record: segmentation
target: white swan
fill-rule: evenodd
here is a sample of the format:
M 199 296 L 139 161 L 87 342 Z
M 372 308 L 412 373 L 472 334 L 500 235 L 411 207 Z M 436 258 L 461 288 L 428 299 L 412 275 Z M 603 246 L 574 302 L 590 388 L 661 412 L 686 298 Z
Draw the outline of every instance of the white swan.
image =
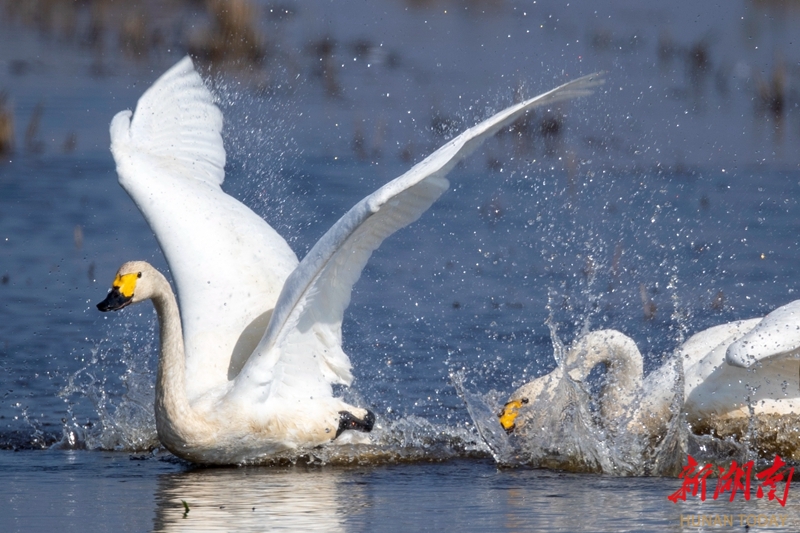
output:
M 765 317 L 722 324 L 694 334 L 674 353 L 683 365 L 683 410 L 692 430 L 697 434 L 709 433 L 722 437 L 743 437 L 751 423 L 755 426 L 755 446 L 767 453 L 779 453 L 785 457 L 800 457 L 800 437 L 795 430 L 785 433 L 784 428 L 794 426 L 800 413 L 800 362 L 795 358 L 800 350 L 800 336 L 796 318 L 800 312 L 800 300 L 777 309 Z M 626 430 L 655 436 L 663 432 L 672 416 L 671 406 L 681 382 L 673 364 L 666 364 L 642 380 L 641 354 L 633 341 L 622 333 L 610 329 L 591 333 L 579 339 L 568 353 L 565 364 L 573 381 L 582 381 L 599 362 L 608 363 L 607 384 L 601 393 L 600 408 L 602 421 L 611 426 L 624 421 Z M 554 372 L 525 384 L 512 394 L 500 415 L 500 423 L 509 433 L 538 415 L 529 412 L 528 407 L 563 377 L 560 366 Z
M 165 73 L 140 98 L 135 113 L 123 110 L 111 122 L 111 147 L 122 187 L 129 193 L 156 235 L 176 283 L 180 310 L 164 277 L 144 262 L 127 263 L 120 268 L 107 299 L 97 306 L 102 310 L 117 310 L 130 303 L 152 298 L 160 319 L 161 349 L 157 382 L 156 416 L 159 439 L 172 453 L 195 462 L 229 464 L 355 437 L 350 430 L 370 431 L 375 418 L 373 414 L 333 397 L 331 384 L 351 384 L 350 361 L 341 348 L 341 322 L 353 287 L 370 255 L 386 237 L 418 218 L 449 187 L 445 175 L 480 143 L 533 108 L 584 95 L 601 82 L 596 75 L 584 77 L 506 109 L 459 135 L 406 173 L 360 201 L 329 230 L 300 263 L 288 245 L 264 220 L 222 190 L 225 156 L 221 135 L 222 116 L 188 56 Z
M 603 421 L 610 423 L 618 419 L 621 410 L 627 409 L 640 394 L 642 386 L 643 359 L 633 340 L 616 330 L 598 330 L 589 333 L 576 340 L 566 353 L 563 362 L 550 373 L 535 379 L 517 389 L 509 398 L 503 410 L 499 415 L 500 423 L 507 432 L 511 432 L 541 418 L 540 409 L 550 409 L 561 404 L 560 396 L 562 392 L 560 387 L 565 377 L 565 370 L 571 380 L 578 382 L 584 381 L 596 365 L 604 363 L 608 366 L 605 382 L 601 392 L 600 413 Z
M 673 416 L 663 417 L 663 431 L 638 432 L 631 429 L 644 424 L 651 425 L 656 421 L 647 415 L 649 411 L 637 409 L 643 396 L 643 360 L 636 345 L 630 338 L 615 330 L 598 330 L 578 338 L 567 351 L 563 350 L 558 339 L 554 337 L 555 351 L 559 366 L 549 374 L 531 381 L 514 392 L 499 414 L 501 426 L 514 438 L 506 441 L 484 428 L 481 434 L 492 437 L 496 458 L 501 462 L 532 464 L 536 466 L 569 470 L 643 475 L 647 473 L 662 475 L 674 472 L 671 449 L 677 441 L 669 430 Z M 590 395 L 580 382 L 585 381 L 594 367 L 602 362 L 608 365 L 604 383 L 600 392 L 599 408 L 593 415 L 590 410 Z M 669 415 L 669 403 L 665 415 Z

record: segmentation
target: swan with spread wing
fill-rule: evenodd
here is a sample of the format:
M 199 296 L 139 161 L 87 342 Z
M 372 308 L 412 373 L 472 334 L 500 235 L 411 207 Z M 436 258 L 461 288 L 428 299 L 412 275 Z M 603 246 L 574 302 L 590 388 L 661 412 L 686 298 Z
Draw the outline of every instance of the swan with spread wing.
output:
M 450 185 L 444 176 L 480 143 L 533 108 L 585 95 L 601 82 L 597 75 L 583 77 L 502 111 L 457 136 L 413 168 L 360 201 L 326 232 L 300 263 L 284 239 L 256 214 L 221 189 L 226 157 L 221 136 L 222 116 L 188 56 L 165 73 L 141 97 L 134 113 L 126 110 L 115 115 L 110 127 L 112 151 L 120 181 L 152 228 L 168 262 L 177 290 L 177 301 L 166 278 L 146 262 L 126 262 L 119 270 L 107 298 L 97 306 L 103 312 L 151 299 L 159 317 L 161 346 L 156 385 L 156 422 L 160 442 L 177 456 L 199 463 L 230 464 L 256 460 L 279 453 L 336 442 L 356 442 L 373 428 L 374 414 L 333 396 L 332 384 L 351 385 L 351 363 L 341 347 L 341 323 L 354 285 L 372 252 L 391 234 L 419 218 Z

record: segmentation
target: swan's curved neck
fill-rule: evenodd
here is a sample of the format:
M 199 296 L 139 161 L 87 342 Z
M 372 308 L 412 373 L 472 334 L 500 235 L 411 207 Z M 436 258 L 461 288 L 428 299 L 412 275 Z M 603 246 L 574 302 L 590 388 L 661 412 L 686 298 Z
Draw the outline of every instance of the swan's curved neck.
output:
M 583 381 L 597 364 L 604 363 L 608 365 L 606 381 L 602 394 L 601 413 L 609 419 L 623 415 L 639 392 L 642 385 L 643 367 L 642 356 L 634 341 L 622 333 L 612 330 L 599 330 L 591 333 L 581 338 L 570 350 L 567 363 L 570 375 L 575 379 Z
M 163 275 L 158 274 L 152 301 L 158 316 L 160 331 L 160 354 L 157 373 L 155 409 L 157 429 L 160 441 L 173 452 L 173 446 L 180 446 L 192 440 L 193 431 L 196 414 L 190 405 L 186 394 L 185 373 L 185 351 L 178 304 L 169 283 Z

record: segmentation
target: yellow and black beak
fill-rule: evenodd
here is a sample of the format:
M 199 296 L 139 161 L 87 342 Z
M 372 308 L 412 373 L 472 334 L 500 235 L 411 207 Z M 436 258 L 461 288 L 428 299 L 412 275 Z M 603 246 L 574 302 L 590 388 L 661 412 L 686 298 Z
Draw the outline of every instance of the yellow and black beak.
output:
M 507 402 L 498 417 L 501 425 L 507 433 L 513 432 L 516 427 L 515 421 L 518 416 L 519 412 L 518 412 L 521 407 L 530 401 L 526 398 L 521 398 L 523 399 Z
M 115 311 L 122 309 L 131 303 L 133 296 L 127 297 L 123 295 L 118 287 L 113 287 L 104 300 L 97 304 L 97 308 L 102 312 Z
M 132 303 L 133 296 L 136 283 L 141 274 L 127 274 L 122 276 L 117 275 L 112 286 L 111 290 L 103 301 L 97 304 L 97 308 L 102 312 L 112 311 L 116 311 L 121 309 Z

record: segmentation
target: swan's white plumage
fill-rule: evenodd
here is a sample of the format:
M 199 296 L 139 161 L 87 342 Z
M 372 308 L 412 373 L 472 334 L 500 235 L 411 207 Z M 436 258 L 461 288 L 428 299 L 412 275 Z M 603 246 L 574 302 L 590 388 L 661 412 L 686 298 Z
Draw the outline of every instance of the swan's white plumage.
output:
M 676 354 L 682 361 L 685 378 L 684 392 L 691 418 L 697 419 L 708 416 L 720 415 L 734 411 L 746 401 L 747 394 L 741 389 L 741 378 L 746 377 L 755 378 L 726 363 L 725 352 L 728 347 L 755 327 L 762 320 L 757 318 L 721 324 L 696 333 L 679 347 Z
M 159 161 L 157 165 L 188 179 L 198 179 L 219 186 L 224 180 L 224 169 L 226 158 L 221 135 L 223 116 L 202 81 L 194 70 L 191 60 L 187 56 L 167 72 L 148 90 L 141 96 L 137 104 L 135 119 L 130 126 L 130 137 L 140 151 Z
M 568 353 L 565 364 L 572 379 L 580 382 L 598 362 L 610 363 L 609 376 L 620 389 L 605 390 L 600 404 L 606 419 L 612 422 L 624 415 L 629 430 L 655 435 L 663 433 L 673 413 L 672 405 L 677 392 L 684 399 L 682 408 L 688 422 L 702 431 L 712 430 L 719 435 L 737 434 L 752 415 L 766 432 L 765 439 L 773 438 L 770 425 L 776 417 L 795 416 L 800 410 L 800 381 L 798 375 L 800 363 L 794 356 L 790 335 L 785 335 L 787 321 L 791 322 L 797 309 L 794 302 L 765 317 L 738 321 L 716 326 L 695 334 L 679 347 L 674 355 L 683 367 L 683 380 L 677 373 L 674 359 L 653 372 L 642 381 L 641 354 L 633 341 L 623 334 L 612 330 L 595 331 L 577 340 Z M 553 384 L 562 379 L 563 371 L 560 367 L 549 375 L 538 378 L 522 386 L 510 396 L 509 401 L 528 399 L 530 405 L 544 406 L 548 404 L 534 401 L 552 394 Z M 747 353 L 765 352 L 769 355 L 747 369 L 729 364 L 731 349 L 745 339 L 751 339 Z M 800 443 L 786 436 L 780 443 L 783 453 L 797 454 Z M 517 425 L 523 428 L 528 419 L 540 416 L 523 407 L 519 411 Z M 776 335 L 784 333 L 784 340 L 770 338 L 766 349 L 762 346 L 754 347 L 753 343 L 765 339 L 764 331 Z
M 747 368 L 767 358 L 797 356 L 800 352 L 800 299 L 778 308 L 767 315 L 750 331 L 727 348 L 726 357 L 728 363 L 735 366 Z
M 185 341 L 187 394 L 191 400 L 228 383 L 231 355 L 238 348 L 238 358 L 246 358 L 260 339 L 264 326 L 250 339 L 239 339 L 246 327 L 272 309 L 286 279 L 298 264 L 297 258 L 284 239 L 261 218 L 220 188 L 224 175 L 225 154 L 221 136 L 222 116 L 189 58 L 184 58 L 160 78 L 139 100 L 132 121 L 130 111 L 118 113 L 111 123 L 111 146 L 121 184 L 134 200 L 155 234 L 165 255 L 177 288 Z
M 165 255 L 177 287 L 185 350 L 185 404 L 180 394 L 165 395 L 194 421 L 162 424 L 176 441 L 169 448 L 194 460 L 220 462 L 245 459 L 247 454 L 321 443 L 345 403 L 332 397 L 332 383 L 351 384 L 350 361 L 341 348 L 341 322 L 353 288 L 370 256 L 385 238 L 420 217 L 449 186 L 445 175 L 484 140 L 532 108 L 584 95 L 601 82 L 596 75 L 583 77 L 507 109 L 462 133 L 416 166 L 355 205 L 319 240 L 300 264 L 286 242 L 263 219 L 222 191 L 225 157 L 221 134 L 222 116 L 188 57 L 165 73 L 139 100 L 134 114 L 124 110 L 111 121 L 111 146 L 121 183 L 149 222 Z M 157 282 L 159 305 L 168 310 L 169 293 L 163 283 Z M 157 407 L 157 417 L 169 418 L 170 403 Z M 181 348 L 173 341 L 171 361 L 176 361 Z M 219 445 L 215 451 L 213 437 L 196 437 L 216 432 Z M 184 387 L 164 377 L 165 386 Z M 145 264 L 149 279 L 159 278 Z M 248 426 L 254 434 L 244 436 Z

